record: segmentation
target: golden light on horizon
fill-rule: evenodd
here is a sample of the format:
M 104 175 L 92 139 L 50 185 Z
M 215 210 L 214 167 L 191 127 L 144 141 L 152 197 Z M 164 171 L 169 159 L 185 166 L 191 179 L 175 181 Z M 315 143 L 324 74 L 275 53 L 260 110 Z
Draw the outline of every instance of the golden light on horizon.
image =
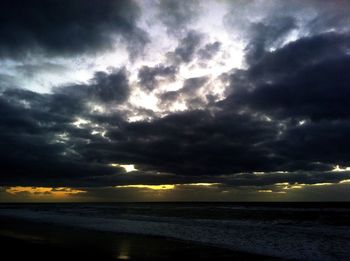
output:
M 263 190 L 258 190 L 259 193 L 271 193 L 284 194 L 287 192 L 283 191 L 274 191 L 270 189 L 261 189 Z
M 206 187 L 219 185 L 221 183 L 190 183 L 186 184 L 176 184 L 178 185 L 182 186 L 180 185 L 195 186 L 202 186 Z
M 175 187 L 175 185 L 145 185 L 140 184 L 136 185 L 125 185 L 115 186 L 115 188 L 133 188 L 142 189 L 159 190 L 167 190 L 174 189 Z
M 150 185 L 141 184 L 129 185 L 119 185 L 114 187 L 117 188 L 132 188 L 141 189 L 160 190 L 172 190 L 178 188 L 185 187 L 189 187 L 193 186 L 198 187 L 198 186 L 205 187 L 209 187 L 218 185 L 221 183 L 187 183 L 183 184 L 170 184 Z
M 59 187 L 55 188 L 51 187 L 35 187 L 19 186 L 16 186 L 12 187 L 8 187 L 5 191 L 10 194 L 14 195 L 24 193 L 29 193 L 30 195 L 39 196 L 37 197 L 44 196 L 60 197 L 65 197 L 82 193 L 86 193 L 86 191 L 65 187 Z

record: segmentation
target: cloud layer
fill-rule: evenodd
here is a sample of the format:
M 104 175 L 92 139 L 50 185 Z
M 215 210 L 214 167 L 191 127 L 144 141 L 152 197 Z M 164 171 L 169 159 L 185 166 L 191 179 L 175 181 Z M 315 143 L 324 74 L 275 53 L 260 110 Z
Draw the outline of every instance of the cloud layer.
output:
M 19 76 L 7 70 L 0 79 L 0 130 L 1 186 L 75 187 L 88 189 L 95 197 L 115 186 L 135 184 L 176 184 L 215 183 L 217 193 L 243 190 L 247 192 L 245 199 L 252 199 L 260 193 L 290 193 L 300 185 L 306 198 L 318 184 L 329 183 L 343 188 L 350 177 L 349 171 L 333 172 L 335 166 L 350 167 L 350 160 L 348 156 L 350 124 L 349 96 L 350 34 L 347 26 L 349 5 L 342 0 L 322 6 L 313 0 L 299 6 L 294 2 L 277 1 L 274 6 L 268 1 L 257 1 L 229 3 L 214 2 L 217 9 L 206 11 L 215 16 L 223 9 L 221 39 L 200 28 L 205 11 L 201 1 L 165 1 L 140 4 L 130 1 L 106 1 L 102 4 L 92 1 L 70 1 L 64 5 L 59 1 L 51 0 L 44 4 L 34 1 L 5 1 L 0 12 L 0 56 L 2 63 L 21 60 L 23 70 L 36 76 L 40 70 L 25 62 L 25 57 L 46 56 L 60 58 L 98 53 L 113 48 L 116 43 L 123 42 L 129 52 L 129 62 L 121 66 L 93 72 L 89 81 L 53 86 L 50 92 L 42 93 L 14 84 Z M 240 41 L 242 66 L 229 66 L 235 58 L 231 49 L 235 42 Z M 171 39 L 165 50 L 158 39 L 151 38 L 163 32 Z M 128 172 L 120 164 L 135 165 L 136 171 Z M 152 21 L 151 14 L 157 16 L 155 28 L 146 22 Z M 330 190 L 325 197 L 336 198 L 336 190 Z M 52 66 L 53 72 L 64 73 L 59 67 Z M 149 57 L 163 57 L 152 62 L 145 60 Z M 40 68 L 48 68 L 46 63 Z
M 0 57 L 22 58 L 24 56 L 43 54 L 52 56 L 71 55 L 87 52 L 97 52 L 102 49 L 111 48 L 117 39 L 118 34 L 128 42 L 129 49 L 135 52 L 147 42 L 147 33 L 141 30 L 136 24 L 137 18 L 140 14 L 140 8 L 132 1 L 118 1 L 108 0 L 101 2 L 94 0 L 87 1 L 77 0 L 63 2 L 58 0 L 36 1 L 7 0 L 2 3 L 2 7 L 0 13 L 0 33 L 1 37 L 0 44 Z

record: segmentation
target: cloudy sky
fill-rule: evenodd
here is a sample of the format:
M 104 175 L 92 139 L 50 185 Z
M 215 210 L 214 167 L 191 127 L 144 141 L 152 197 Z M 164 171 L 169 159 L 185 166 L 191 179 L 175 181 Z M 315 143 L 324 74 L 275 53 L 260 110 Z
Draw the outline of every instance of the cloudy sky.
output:
M 347 200 L 350 196 L 350 2 L 345 0 L 238 0 L 234 1 L 104 0 L 2 0 L 0 13 L 0 201 L 275 201 L 304 201 Z

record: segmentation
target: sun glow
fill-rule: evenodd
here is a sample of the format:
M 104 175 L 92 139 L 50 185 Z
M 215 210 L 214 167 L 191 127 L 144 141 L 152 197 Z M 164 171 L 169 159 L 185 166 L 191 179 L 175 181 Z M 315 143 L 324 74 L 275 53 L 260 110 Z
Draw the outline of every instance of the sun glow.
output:
M 62 197 L 66 197 L 72 195 L 83 193 L 86 193 L 86 191 L 65 187 L 59 187 L 55 188 L 49 187 L 30 187 L 20 186 L 16 186 L 14 187 L 10 187 L 6 189 L 6 192 L 14 195 L 24 193 L 28 193 L 32 195 L 39 196 L 45 196 Z
M 207 187 L 220 185 L 220 183 L 189 183 L 187 184 L 175 184 L 178 186 L 198 186 Z
M 123 185 L 119 186 L 115 186 L 115 188 L 133 188 L 142 189 L 159 190 L 167 190 L 174 189 L 175 187 L 175 185 Z
M 270 189 L 261 189 L 263 190 L 258 190 L 259 193 L 271 193 L 284 194 L 287 192 L 283 191 L 274 191 Z
M 115 186 L 115 188 L 133 188 L 140 189 L 159 190 L 172 190 L 177 188 L 186 187 L 196 186 L 207 187 L 216 186 L 220 184 L 218 183 L 188 183 L 186 184 L 170 184 L 150 185 L 141 184 L 129 185 L 123 185 Z

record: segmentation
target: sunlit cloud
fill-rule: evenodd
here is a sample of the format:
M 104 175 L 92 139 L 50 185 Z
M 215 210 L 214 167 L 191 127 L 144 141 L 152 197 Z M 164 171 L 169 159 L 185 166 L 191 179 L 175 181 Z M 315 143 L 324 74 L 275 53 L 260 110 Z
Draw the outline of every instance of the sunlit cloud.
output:
M 82 118 L 77 117 L 76 120 L 77 121 L 72 122 L 72 125 L 76 126 L 78 128 L 82 128 L 91 122 L 87 120 Z
M 133 164 L 120 164 L 113 163 L 109 164 L 110 166 L 114 167 L 118 167 L 125 168 L 123 169 L 127 172 L 137 171 L 137 170 Z
M 335 165 L 333 169 L 331 170 L 334 172 L 339 172 L 350 171 L 350 167 L 342 167 L 338 165 Z

